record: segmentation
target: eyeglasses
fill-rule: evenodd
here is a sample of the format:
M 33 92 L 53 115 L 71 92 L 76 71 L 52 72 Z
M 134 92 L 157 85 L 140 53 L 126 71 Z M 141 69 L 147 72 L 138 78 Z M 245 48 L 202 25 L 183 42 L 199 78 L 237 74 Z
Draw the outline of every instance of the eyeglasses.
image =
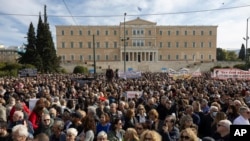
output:
M 188 136 L 181 135 L 181 139 L 184 139 L 187 140 L 191 138 Z
M 44 122 L 49 121 L 51 120 L 49 119 L 44 119 Z
M 138 109 L 141 110 L 145 110 L 143 109 Z
M 217 124 L 217 127 L 221 127 L 219 126 L 225 127 L 225 126 L 221 124 Z

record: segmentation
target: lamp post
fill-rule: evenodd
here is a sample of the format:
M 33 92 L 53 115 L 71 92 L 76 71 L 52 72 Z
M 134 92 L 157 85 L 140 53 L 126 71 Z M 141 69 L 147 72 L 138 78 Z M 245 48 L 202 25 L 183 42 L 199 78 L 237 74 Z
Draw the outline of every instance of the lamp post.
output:
M 248 55 L 248 38 L 249 40 L 248 31 L 248 21 L 250 17 L 247 18 L 246 32 L 246 37 L 243 39 L 246 40 L 246 45 L 245 43 L 246 47 L 246 51 L 245 51 L 246 53 L 245 58 L 246 56 L 245 62 L 246 60 L 246 68 L 249 60 Z
M 124 43 L 124 74 L 126 71 L 126 41 L 130 39 L 125 37 L 127 36 L 126 35 L 125 24 L 126 13 L 124 13 L 124 37 L 125 38 L 121 39 Z

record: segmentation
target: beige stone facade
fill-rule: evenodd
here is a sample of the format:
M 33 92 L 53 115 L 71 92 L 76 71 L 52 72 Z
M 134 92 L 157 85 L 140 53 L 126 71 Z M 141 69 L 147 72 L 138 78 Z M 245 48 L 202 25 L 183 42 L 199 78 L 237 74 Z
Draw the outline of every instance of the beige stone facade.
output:
M 177 26 L 157 25 L 157 23 L 148 21 L 138 18 L 130 21 L 122 22 L 118 25 L 114 26 L 56 26 L 57 55 L 62 57 L 62 63 L 84 63 L 93 62 L 93 45 L 95 45 L 95 59 L 97 63 L 108 62 L 121 63 L 120 67 L 124 62 L 124 52 L 126 52 L 125 58 L 127 63 L 138 63 L 142 62 L 145 63 L 149 62 L 151 63 L 175 61 L 190 62 L 212 62 L 216 61 L 217 33 L 217 26 Z M 94 40 L 95 44 L 92 44 Z
M 0 62 L 17 62 L 17 60 L 19 57 L 18 53 L 16 49 L 9 49 L 1 48 L 0 51 Z

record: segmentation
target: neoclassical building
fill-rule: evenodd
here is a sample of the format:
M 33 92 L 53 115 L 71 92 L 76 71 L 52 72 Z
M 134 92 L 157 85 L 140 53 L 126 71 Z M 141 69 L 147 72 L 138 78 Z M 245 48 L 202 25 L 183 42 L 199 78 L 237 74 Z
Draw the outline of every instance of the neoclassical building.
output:
M 106 62 L 119 62 L 123 63 L 124 59 L 128 62 L 155 62 L 182 61 L 205 62 L 211 62 L 216 61 L 217 33 L 217 26 L 201 26 L 197 25 L 189 26 L 179 26 L 157 25 L 157 23 L 137 18 L 130 21 L 122 22 L 118 25 L 112 26 L 107 25 L 99 26 L 90 25 L 86 26 L 62 26 L 60 25 L 56 26 L 56 31 L 57 53 L 63 59 L 60 61 L 69 63 L 80 62 L 93 62 L 94 56 L 93 49 L 95 49 L 95 59 L 97 63 Z

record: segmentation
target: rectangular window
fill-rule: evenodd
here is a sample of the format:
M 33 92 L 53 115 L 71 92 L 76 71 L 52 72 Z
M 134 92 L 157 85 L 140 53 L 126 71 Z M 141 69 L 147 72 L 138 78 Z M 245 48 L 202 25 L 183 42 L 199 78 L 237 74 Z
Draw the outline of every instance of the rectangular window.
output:
M 176 42 L 176 48 L 180 47 L 179 46 L 179 42 Z
M 71 48 L 74 48 L 74 44 L 75 43 L 71 42 Z
M 137 43 L 138 48 L 140 46 L 140 42 L 139 41 L 136 41 Z
M 133 46 L 136 47 L 136 41 L 134 40 L 133 42 Z
M 71 55 L 71 60 L 74 60 L 74 55 Z
M 184 59 L 187 60 L 187 55 L 184 55 Z
M 203 60 L 203 55 L 201 55 L 201 59 Z
M 115 29 L 114 31 L 114 35 L 117 35 L 117 31 Z
M 100 33 L 98 29 L 97 31 L 97 35 L 101 34 Z
M 161 56 L 160 54 L 159 59 L 162 60 L 162 55 Z
M 193 44 L 193 48 L 197 47 L 194 45 L 196 45 L 194 41 Z
M 97 55 L 97 60 L 100 60 L 100 55 Z
M 108 35 L 108 31 L 105 31 L 105 35 Z
M 126 30 L 125 34 L 128 35 L 128 30 Z
M 137 30 L 137 35 L 140 35 L 140 30 Z
M 185 35 L 188 35 L 188 33 L 189 32 L 185 31 Z
M 187 42 L 184 42 L 184 47 L 187 48 L 188 44 Z
M 171 34 L 171 31 L 168 31 L 168 36 L 172 35 Z
M 83 43 L 81 42 L 79 42 L 79 48 L 83 48 Z
M 171 58 L 170 54 L 169 56 L 168 54 L 168 60 L 172 59 Z
M 204 43 L 202 41 L 201 43 L 201 48 L 205 47 L 204 46 Z
M 213 47 L 212 46 L 212 43 L 210 41 L 209 43 L 209 48 Z
M 90 36 L 91 35 L 91 31 L 89 29 L 88 31 L 88 35 Z
M 211 36 L 212 35 L 212 31 L 209 31 L 209 35 Z
M 91 55 L 89 55 L 88 58 L 90 61 L 92 59 Z
M 65 48 L 65 42 L 62 42 L 62 48 Z
M 128 42 L 125 42 L 125 46 L 128 46 Z
M 162 42 L 161 41 L 159 47 L 162 48 L 163 44 L 162 46 Z
M 85 59 L 84 58 L 83 55 L 80 55 L 80 59 L 81 61 Z
M 114 56 L 115 61 L 119 60 L 118 59 L 117 55 L 114 55 Z
M 109 46 L 108 42 L 105 42 L 105 47 L 108 48 L 109 48 Z
M 168 42 L 168 46 L 170 49 L 171 45 L 171 42 Z
M 62 30 L 62 35 L 64 35 L 64 30 Z
M 91 48 L 91 42 L 88 42 L 88 48 Z
M 162 31 L 160 31 L 159 34 L 162 35 Z
M 144 33 L 144 30 L 141 30 L 141 35 L 145 34 Z
M 179 55 L 176 55 L 176 60 L 179 60 Z
M 107 54 L 105 57 L 106 60 L 109 60 L 109 56 Z
M 210 54 L 209 57 L 210 61 L 212 58 Z
M 117 48 L 117 42 L 114 42 L 114 48 Z
M 144 46 L 144 41 L 141 40 L 141 46 Z
M 204 31 L 201 31 L 201 35 L 203 36 L 204 35 Z
M 148 34 L 151 35 L 151 30 L 150 31 L 149 29 Z
M 136 30 L 133 30 L 133 35 L 136 35 Z
M 193 35 L 195 35 L 195 31 L 193 31 Z
M 180 35 L 179 34 L 179 31 L 176 31 L 176 36 Z
M 100 42 L 96 42 L 96 48 L 100 48 Z
M 150 42 L 148 42 L 148 46 L 152 46 L 152 43 Z
M 79 35 L 82 35 L 82 31 L 80 29 L 79 31 Z
M 71 30 L 71 37 L 73 34 L 73 30 Z

